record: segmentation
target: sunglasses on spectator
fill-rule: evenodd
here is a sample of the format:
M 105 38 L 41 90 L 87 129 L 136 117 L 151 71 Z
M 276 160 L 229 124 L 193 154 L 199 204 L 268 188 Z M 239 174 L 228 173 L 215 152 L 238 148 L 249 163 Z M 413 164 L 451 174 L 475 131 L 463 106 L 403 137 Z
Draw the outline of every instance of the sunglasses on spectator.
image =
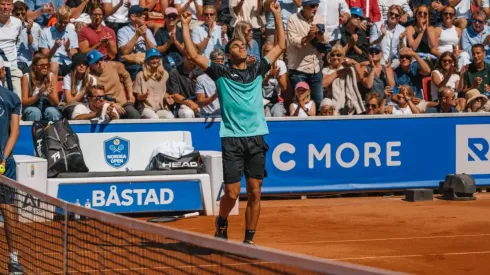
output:
M 395 16 L 397 18 L 401 17 L 400 16 L 400 14 L 392 12 L 389 12 L 389 16 L 391 17 Z
M 455 62 L 451 59 L 443 59 L 442 62 L 445 63 L 453 63 Z
M 96 96 L 87 96 L 90 98 L 94 98 L 99 101 L 106 100 L 107 98 L 107 96 L 104 96 L 98 95 Z
M 25 15 L 26 13 L 26 11 L 17 11 L 13 13 L 15 16 Z
M 455 96 L 451 97 L 445 96 L 442 97 L 445 98 L 446 98 L 450 100 L 451 101 L 455 100 L 457 98 Z
M 37 64 L 39 65 L 34 65 L 39 68 L 45 69 L 49 67 L 49 64 Z
M 340 53 L 334 53 L 329 55 L 332 57 L 340 57 L 344 56 Z
M 167 19 L 172 20 L 176 20 L 177 19 L 177 15 L 168 15 L 164 17 Z
M 203 13 L 204 17 L 211 17 L 215 16 L 215 13 L 204 13 L 204 15 Z
M 405 59 L 410 60 L 413 58 L 409 55 L 402 55 L 401 54 L 400 59 Z
M 355 19 L 360 19 L 361 17 L 357 15 L 354 14 L 350 16 L 352 17 L 350 18 Z
M 375 54 L 376 55 L 380 53 L 381 51 L 377 49 L 371 49 L 370 51 L 369 49 L 369 54 Z
M 448 17 L 452 17 L 455 16 L 455 13 L 449 12 L 443 12 L 443 15 Z
M 377 104 L 367 104 L 365 105 L 367 109 L 376 109 L 377 108 Z
M 475 19 L 473 19 L 473 23 L 479 23 L 480 25 L 484 24 L 484 21 Z
M 311 8 L 316 8 L 320 5 L 318 4 L 312 4 L 308 6 Z
M 428 12 L 418 11 L 420 12 L 417 12 L 418 15 L 423 16 L 427 16 L 428 14 Z

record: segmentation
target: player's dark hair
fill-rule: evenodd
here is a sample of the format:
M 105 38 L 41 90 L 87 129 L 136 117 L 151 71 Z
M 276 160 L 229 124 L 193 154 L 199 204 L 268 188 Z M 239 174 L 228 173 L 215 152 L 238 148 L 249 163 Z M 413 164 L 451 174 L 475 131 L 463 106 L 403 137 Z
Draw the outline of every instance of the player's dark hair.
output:
M 225 54 L 229 54 L 230 50 L 231 44 L 236 41 L 239 41 L 244 42 L 240 39 L 238 38 L 234 38 L 232 39 L 226 44 L 225 49 Z
M 476 44 L 472 45 L 471 51 L 472 49 L 472 52 L 475 48 L 479 48 L 484 52 L 485 52 L 485 48 L 483 44 L 477 43 L 479 44 Z

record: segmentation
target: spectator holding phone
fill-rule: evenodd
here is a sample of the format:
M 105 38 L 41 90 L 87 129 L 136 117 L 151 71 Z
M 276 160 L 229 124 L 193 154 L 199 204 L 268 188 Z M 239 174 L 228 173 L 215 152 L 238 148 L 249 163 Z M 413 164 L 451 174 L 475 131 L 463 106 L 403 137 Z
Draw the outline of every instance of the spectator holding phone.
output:
M 143 8 L 138 5 L 130 6 L 128 13 L 130 24 L 120 29 L 117 34 L 117 43 L 121 54 L 121 58 L 126 69 L 130 74 L 133 81 L 135 80 L 137 74 L 142 68 L 142 64 L 144 63 L 146 50 L 152 48 L 156 48 L 156 41 L 150 29 L 149 30 L 144 21 L 144 12 L 148 10 Z
M 341 42 L 344 47 L 345 56 L 358 62 L 363 62 L 368 60 L 367 51 L 368 53 L 369 44 L 366 36 L 366 32 L 360 29 L 361 22 L 364 20 L 362 9 L 357 7 L 355 7 L 350 10 L 351 15 L 346 25 L 342 26 L 340 31 L 341 35 Z
M 323 23 L 326 20 L 321 16 L 317 14 L 319 4 L 319 0 L 302 0 L 303 9 L 297 13 L 290 16 L 288 20 L 288 27 L 287 38 L 289 42 L 287 49 L 289 76 L 290 74 L 291 84 L 294 88 L 299 82 L 307 82 L 310 89 L 311 97 L 315 103 L 319 108 L 323 95 L 323 75 L 321 71 L 323 67 L 323 62 L 322 55 L 325 51 L 325 45 L 328 44 L 328 32 L 326 32 Z
M 260 49 L 258 43 L 253 38 L 253 31 L 252 26 L 249 22 L 241 21 L 236 24 L 234 31 L 233 37 L 241 40 L 247 47 L 248 56 L 247 57 L 247 64 L 250 65 L 261 59 L 260 58 Z
M 383 99 L 380 105 L 381 109 L 381 113 L 385 114 L 400 115 L 418 114 L 420 111 L 417 107 L 413 100 L 416 98 L 413 91 L 411 87 L 407 85 L 403 85 L 399 87 L 399 94 L 393 96 L 393 89 L 389 86 L 385 88 Z M 386 100 L 391 96 L 391 101 L 395 103 L 395 105 L 391 105 L 385 108 Z

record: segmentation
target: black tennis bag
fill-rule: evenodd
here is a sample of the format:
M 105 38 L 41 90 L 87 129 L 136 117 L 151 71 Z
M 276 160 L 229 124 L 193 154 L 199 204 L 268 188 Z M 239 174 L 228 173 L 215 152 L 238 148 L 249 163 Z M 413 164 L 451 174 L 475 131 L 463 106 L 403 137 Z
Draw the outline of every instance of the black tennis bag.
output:
M 191 169 L 196 169 L 199 174 L 203 171 L 203 166 L 199 150 L 195 150 L 187 155 L 184 155 L 179 158 L 172 157 L 163 153 L 159 153 L 152 158 L 149 164 L 145 170 L 168 170 Z
M 48 165 L 48 170 L 47 174 L 48 178 L 52 178 L 63 172 L 88 172 L 89 170 L 85 164 L 78 137 L 74 132 L 66 119 L 52 122 L 50 121 L 34 121 L 32 127 L 32 134 L 36 157 L 47 159 Z

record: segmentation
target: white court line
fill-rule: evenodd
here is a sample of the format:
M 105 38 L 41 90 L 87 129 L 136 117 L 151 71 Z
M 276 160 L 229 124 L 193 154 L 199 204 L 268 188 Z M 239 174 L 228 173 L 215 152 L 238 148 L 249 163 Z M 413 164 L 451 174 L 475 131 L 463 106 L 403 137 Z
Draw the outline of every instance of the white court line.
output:
M 455 235 L 433 236 L 428 236 L 406 237 L 385 238 L 365 239 L 361 239 L 339 240 L 335 240 L 313 241 L 295 242 L 275 243 L 278 244 L 284 244 L 288 245 L 293 244 L 310 244 L 333 243 L 343 243 L 362 242 L 385 241 L 407 240 L 422 239 L 431 239 L 450 238 L 471 237 L 475 237 L 490 236 L 490 233 L 485 233 L 483 234 L 477 234 Z
M 71 274 L 83 273 L 106 272 L 113 272 L 130 271 L 153 270 L 176 269 L 200 268 L 204 268 L 224 266 L 231 266 L 229 267 L 235 266 L 252 265 L 256 265 L 275 264 L 272 262 L 254 262 L 252 263 L 244 263 L 222 264 L 215 264 L 193 265 L 167 266 L 164 266 L 148 268 L 140 267 L 142 268 L 121 268 L 107 269 L 109 268 L 103 269 L 87 269 L 76 271 L 67 271 Z M 42 272 L 40 273 L 25 273 L 28 274 L 62 274 L 65 272 Z
M 490 233 L 485 233 L 481 234 L 476 234 L 454 235 L 432 236 L 404 237 L 388 238 L 364 239 L 337 240 L 323 241 L 313 241 L 297 242 L 275 243 L 276 244 L 288 245 L 299 244 L 311 244 L 334 243 L 347 243 L 364 242 L 387 241 L 405 240 L 424 239 L 440 239 L 451 238 L 474 237 L 479 237 L 490 236 Z M 83 254 L 92 253 L 103 253 L 127 251 L 131 249 L 146 249 L 147 247 L 130 246 L 128 249 L 100 250 L 96 251 L 85 249 L 74 251 L 68 251 L 69 255 L 71 253 Z M 54 252 L 42 253 L 40 250 L 36 253 L 43 255 L 54 255 L 61 254 L 64 252 Z M 97 244 L 93 244 L 93 246 L 97 247 Z M 150 247 L 156 249 L 158 247 Z
M 379 259 L 400 258 L 410 258 L 417 257 L 438 256 L 454 256 L 465 255 L 486 254 L 490 254 L 490 251 L 477 251 L 473 252 L 464 252 L 442 253 L 437 253 L 423 254 L 401 255 L 394 255 L 376 256 L 354 257 L 344 258 L 340 258 L 330 259 L 333 260 L 341 261 L 352 260 L 374 260 Z

